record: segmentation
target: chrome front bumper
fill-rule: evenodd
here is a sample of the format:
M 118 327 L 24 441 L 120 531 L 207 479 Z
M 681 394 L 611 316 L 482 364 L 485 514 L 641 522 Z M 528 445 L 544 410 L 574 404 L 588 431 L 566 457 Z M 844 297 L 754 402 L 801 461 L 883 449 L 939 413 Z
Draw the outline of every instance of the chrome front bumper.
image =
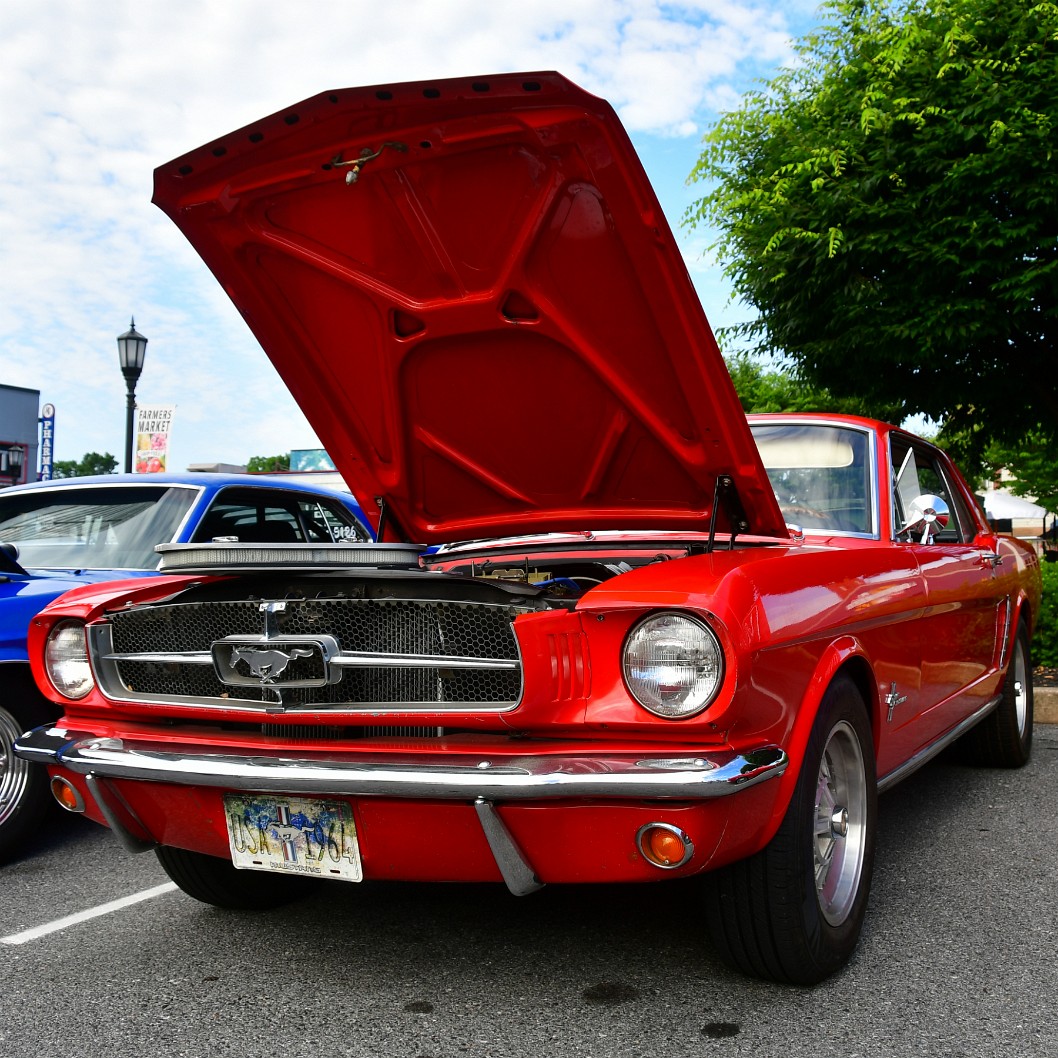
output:
M 250 791 L 421 799 L 509 801 L 591 797 L 630 800 L 699 800 L 727 795 L 782 774 L 790 761 L 781 748 L 768 744 L 746 754 L 711 749 L 680 757 L 646 756 L 642 750 L 628 755 L 575 754 L 504 756 L 494 761 L 480 754 L 447 754 L 443 764 L 432 754 L 333 753 L 299 757 L 207 752 L 198 747 L 170 743 L 163 749 L 155 742 L 96 737 L 88 733 L 47 726 L 26 733 L 16 741 L 15 751 L 27 760 L 66 768 L 75 773 L 111 779 L 129 779 Z

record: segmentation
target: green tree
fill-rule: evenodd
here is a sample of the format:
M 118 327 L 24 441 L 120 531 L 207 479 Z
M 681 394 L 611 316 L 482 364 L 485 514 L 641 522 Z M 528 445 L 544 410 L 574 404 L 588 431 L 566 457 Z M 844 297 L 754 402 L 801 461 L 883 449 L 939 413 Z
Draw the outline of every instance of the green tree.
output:
M 688 212 L 686 223 L 715 225 L 718 252 L 738 296 L 756 309 L 756 317 L 722 333 L 751 351 L 789 358 L 807 385 L 897 409 L 897 418 L 922 412 L 982 449 L 987 436 L 1016 441 L 1029 430 L 1053 444 L 1058 432 L 1058 160 L 1054 156 L 1058 103 L 1058 5 L 974 0 L 831 0 L 822 7 L 824 25 L 797 45 L 799 62 L 753 92 L 711 128 L 692 178 L 706 183 L 706 194 Z
M 84 455 L 80 461 L 53 461 L 53 478 L 69 478 L 114 473 L 118 466 L 118 460 L 109 453 L 88 452 Z
M 1042 567 L 1043 581 L 1043 593 L 1037 627 L 1032 649 L 1034 661 L 1038 664 L 1050 667 L 1058 667 L 1058 563 L 1044 563 Z
M 247 468 L 249 472 L 266 472 L 286 471 L 290 469 L 290 458 L 288 453 L 272 456 L 255 456 L 248 459 Z
M 862 415 L 891 421 L 898 410 L 894 407 L 872 406 L 860 397 L 837 398 L 826 389 L 815 388 L 802 381 L 793 371 L 768 369 L 746 354 L 724 359 L 742 407 L 747 412 L 801 412 L 826 411 Z
M 990 442 L 984 450 L 984 459 L 989 470 L 994 472 L 1005 468 L 1015 479 L 1005 484 L 1015 495 L 1032 496 L 1037 503 L 1049 510 L 1058 511 L 1058 460 L 1049 438 L 1042 436 L 1036 431 L 1030 431 L 1017 443 Z

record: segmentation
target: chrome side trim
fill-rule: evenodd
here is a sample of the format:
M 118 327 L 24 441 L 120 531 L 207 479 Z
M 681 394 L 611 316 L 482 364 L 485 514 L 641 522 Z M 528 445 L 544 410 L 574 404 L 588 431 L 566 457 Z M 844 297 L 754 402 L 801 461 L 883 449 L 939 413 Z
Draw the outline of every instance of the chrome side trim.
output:
M 1009 663 L 1011 656 L 1012 634 L 1012 623 L 1014 608 L 1014 602 L 1009 598 L 1005 598 L 1004 603 L 1005 609 L 1000 658 L 1000 664 L 1003 668 Z
M 922 767 L 979 722 L 997 707 L 1001 700 L 1001 696 L 996 696 L 984 706 L 933 743 L 901 765 L 878 780 L 877 786 L 879 793 L 884 792 Z
M 456 800 L 544 800 L 596 797 L 630 800 L 701 800 L 727 795 L 783 774 L 790 761 L 780 747 L 764 746 L 744 755 L 728 750 L 709 750 L 695 758 L 652 760 L 639 755 L 574 754 L 503 757 L 497 764 L 468 753 L 448 755 L 440 764 L 435 754 L 409 754 L 400 758 L 366 752 L 320 754 L 312 757 L 268 756 L 230 752 L 204 752 L 192 745 L 162 750 L 159 743 L 106 738 L 44 726 L 22 735 L 15 748 L 25 759 L 60 766 L 80 774 L 251 791 Z

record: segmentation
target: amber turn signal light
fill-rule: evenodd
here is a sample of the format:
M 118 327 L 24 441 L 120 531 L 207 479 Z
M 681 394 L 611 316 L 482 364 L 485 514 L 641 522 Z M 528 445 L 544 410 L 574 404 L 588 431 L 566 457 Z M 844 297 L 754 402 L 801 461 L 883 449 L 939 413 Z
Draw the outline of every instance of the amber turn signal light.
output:
M 50 782 L 50 790 L 57 801 L 65 810 L 76 813 L 83 813 L 85 809 L 85 803 L 79 791 L 66 779 L 60 776 L 54 776 Z
M 636 836 L 636 843 L 641 853 L 648 862 L 661 869 L 672 869 L 682 866 L 688 862 L 693 854 L 694 846 L 689 836 L 679 828 L 667 823 L 650 823 L 640 828 Z

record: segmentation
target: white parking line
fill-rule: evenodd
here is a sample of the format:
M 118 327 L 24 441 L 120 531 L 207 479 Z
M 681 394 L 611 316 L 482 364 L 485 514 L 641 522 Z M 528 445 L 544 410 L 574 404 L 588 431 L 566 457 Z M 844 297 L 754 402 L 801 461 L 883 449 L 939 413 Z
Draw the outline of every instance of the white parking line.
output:
M 0 943 L 11 945 L 20 945 L 85 921 L 111 913 L 140 902 L 154 898 L 177 888 L 174 883 L 170 882 L 100 905 L 9 936 L 0 938 Z

